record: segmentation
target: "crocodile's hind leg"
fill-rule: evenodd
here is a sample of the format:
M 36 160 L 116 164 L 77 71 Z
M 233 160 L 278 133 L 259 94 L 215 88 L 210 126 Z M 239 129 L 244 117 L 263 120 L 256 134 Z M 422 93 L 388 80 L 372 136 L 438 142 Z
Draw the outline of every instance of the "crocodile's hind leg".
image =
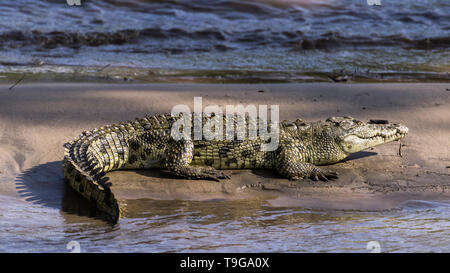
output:
M 166 166 L 169 171 L 175 175 L 183 177 L 190 179 L 205 179 L 210 180 L 221 181 L 218 179 L 228 179 L 229 177 L 222 172 L 210 166 L 191 166 L 190 164 L 193 158 L 194 146 L 193 142 L 190 140 L 183 140 L 176 141 L 171 141 L 170 146 L 166 160 Z
M 310 163 L 306 162 L 301 162 L 297 160 L 298 156 L 290 149 L 282 148 L 277 155 L 277 161 L 276 168 L 278 173 L 292 180 L 296 180 L 305 178 L 309 178 L 315 181 L 319 180 L 324 181 L 333 180 L 338 178 L 337 173 L 323 170 Z

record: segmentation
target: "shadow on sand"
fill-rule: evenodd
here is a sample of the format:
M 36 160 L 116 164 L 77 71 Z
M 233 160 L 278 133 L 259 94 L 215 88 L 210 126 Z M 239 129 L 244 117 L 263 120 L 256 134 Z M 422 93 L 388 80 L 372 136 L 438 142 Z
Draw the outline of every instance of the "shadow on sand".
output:
M 17 176 L 15 180 L 15 183 L 17 191 L 26 201 L 36 204 L 61 210 L 61 211 L 70 215 L 84 216 L 104 220 L 104 215 L 100 212 L 96 210 L 92 204 L 69 186 L 64 180 L 62 170 L 62 161 L 53 161 L 30 168 Z
M 373 156 L 377 155 L 379 153 L 373 152 L 362 151 L 352 154 L 343 160 L 341 161 L 344 162 L 345 162 L 362 158 Z

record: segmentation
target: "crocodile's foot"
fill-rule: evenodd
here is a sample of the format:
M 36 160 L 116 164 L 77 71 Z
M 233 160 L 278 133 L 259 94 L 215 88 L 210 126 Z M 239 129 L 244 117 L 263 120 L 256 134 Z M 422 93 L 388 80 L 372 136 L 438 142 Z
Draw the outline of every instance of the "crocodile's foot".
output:
M 184 167 L 179 167 L 172 170 L 170 171 L 173 173 L 178 176 L 183 177 L 189 179 L 193 179 L 200 180 L 198 179 L 212 180 L 220 182 L 220 179 L 229 179 L 230 177 L 224 173 L 210 166 L 182 166 Z
M 321 181 L 326 182 L 330 180 L 335 180 L 339 177 L 338 176 L 336 172 L 329 171 L 325 171 L 317 168 L 315 168 L 315 170 L 309 173 L 303 175 L 290 177 L 290 180 L 296 180 L 308 178 L 313 180 L 314 181 Z
M 223 172 L 216 169 L 212 167 L 208 166 L 204 166 L 202 167 L 197 167 L 196 174 L 193 178 L 194 179 L 203 179 L 212 180 L 220 182 L 220 179 L 230 179 L 230 177 Z
M 285 161 L 284 164 L 282 162 L 279 166 L 281 175 L 284 175 L 291 180 L 297 180 L 302 179 L 309 178 L 315 181 L 323 181 L 325 182 L 329 180 L 334 180 L 338 178 L 337 173 L 330 171 L 326 171 L 321 169 L 310 163 L 302 162 L 297 162 Z

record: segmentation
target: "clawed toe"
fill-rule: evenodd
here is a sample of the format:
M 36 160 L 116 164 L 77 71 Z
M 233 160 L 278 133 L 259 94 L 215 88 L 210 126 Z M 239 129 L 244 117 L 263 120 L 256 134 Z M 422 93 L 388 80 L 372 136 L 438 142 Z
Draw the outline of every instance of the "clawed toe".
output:
M 336 172 L 332 172 L 320 171 L 319 172 L 315 172 L 309 177 L 314 181 L 319 181 L 327 182 L 331 180 L 334 180 L 338 178 L 338 176 Z
M 226 179 L 230 179 L 230 176 L 226 175 L 227 174 L 222 173 L 222 177 L 219 178 Z
M 325 177 L 329 180 L 336 180 L 338 178 L 338 174 L 335 172 L 327 172 L 326 174 L 325 172 Z
M 220 182 L 220 179 L 219 178 L 215 176 L 209 175 L 210 176 L 206 176 L 203 178 L 210 180 L 217 181 L 215 182 Z
M 230 177 L 224 173 L 217 170 L 211 167 L 209 168 L 207 168 L 203 169 L 204 177 L 206 179 L 214 180 L 215 181 L 220 182 L 220 179 L 230 179 Z
M 230 177 L 224 173 L 210 166 L 184 166 L 186 167 L 182 167 L 172 170 L 172 171 L 175 175 L 189 179 L 198 179 L 211 180 L 215 181 L 220 182 L 220 179 L 230 179 Z
M 334 180 L 338 178 L 337 173 L 330 171 L 326 171 L 310 163 L 304 162 L 292 162 L 288 160 L 286 161 L 281 161 L 278 165 L 279 173 L 283 175 L 291 180 L 306 179 L 310 179 L 314 181 L 322 181 L 326 182 L 330 180 Z

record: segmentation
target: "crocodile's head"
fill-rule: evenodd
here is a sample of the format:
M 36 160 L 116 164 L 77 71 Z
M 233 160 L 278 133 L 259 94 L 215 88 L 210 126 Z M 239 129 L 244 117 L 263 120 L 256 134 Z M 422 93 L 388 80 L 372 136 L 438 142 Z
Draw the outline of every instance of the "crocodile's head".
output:
M 342 150 L 347 155 L 381 144 L 401 139 L 407 134 L 408 128 L 401 124 L 391 124 L 386 121 L 379 124 L 371 122 L 372 123 L 367 123 L 354 119 L 351 117 L 331 117 L 325 121 L 331 125 L 333 134 L 335 135 L 335 140 Z
M 338 162 L 353 153 L 381 144 L 401 139 L 407 134 L 408 128 L 400 124 L 390 124 L 386 121 L 380 122 L 385 124 L 365 123 L 350 117 L 330 117 L 325 121 L 311 122 L 311 123 L 300 120 L 293 122 L 283 123 L 283 127 L 287 133 L 297 139 L 301 139 L 301 147 L 299 147 L 299 155 L 304 153 L 300 151 L 308 150 L 305 157 L 308 162 L 316 164 L 330 164 Z

